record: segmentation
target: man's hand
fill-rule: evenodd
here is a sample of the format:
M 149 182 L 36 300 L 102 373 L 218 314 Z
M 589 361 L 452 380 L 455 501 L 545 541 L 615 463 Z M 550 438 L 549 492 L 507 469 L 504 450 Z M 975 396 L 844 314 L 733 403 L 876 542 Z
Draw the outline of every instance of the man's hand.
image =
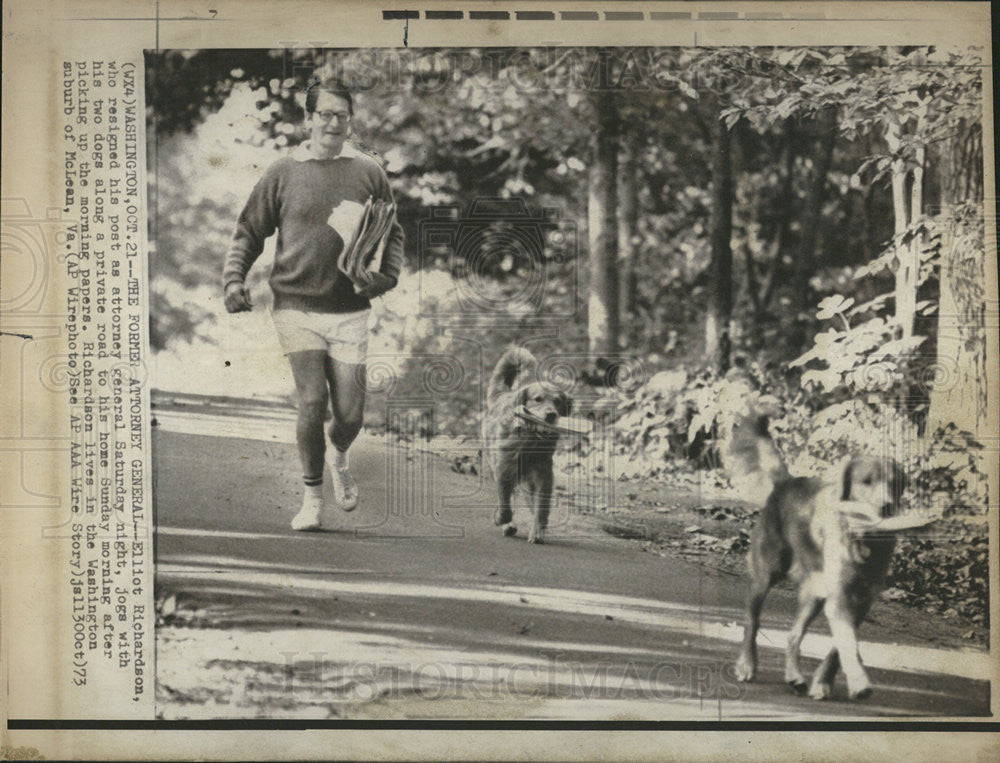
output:
M 372 272 L 368 274 L 372 277 L 372 281 L 356 293 L 362 297 L 372 299 L 385 293 L 396 286 L 398 280 L 378 272 Z
M 248 291 L 243 283 L 235 282 L 231 282 L 225 288 L 224 302 L 227 312 L 234 313 L 252 310 L 252 305 Z

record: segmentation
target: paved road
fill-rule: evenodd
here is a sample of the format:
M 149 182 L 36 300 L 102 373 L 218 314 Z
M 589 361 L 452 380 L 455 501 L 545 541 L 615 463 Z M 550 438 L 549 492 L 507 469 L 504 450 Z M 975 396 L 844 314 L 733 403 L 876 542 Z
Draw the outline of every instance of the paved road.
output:
M 291 420 L 283 411 L 236 416 L 160 409 L 154 439 L 158 595 L 167 615 L 158 637 L 158 697 L 163 717 L 253 716 L 418 718 L 683 719 L 726 720 L 985 715 L 990 711 L 985 654 L 927 647 L 884 622 L 865 629 L 862 652 L 878 691 L 867 703 L 846 702 L 842 678 L 835 701 L 819 703 L 792 695 L 781 681 L 781 650 L 793 603 L 791 592 L 777 590 L 766 614 L 758 682 L 748 686 L 735 683 L 730 667 L 737 642 L 744 580 L 642 549 L 639 544 L 603 534 L 594 520 L 558 510 L 550 544 L 530 547 L 522 538 L 504 539 L 490 522 L 492 485 L 478 476 L 455 473 L 445 458 L 363 436 L 352 451 L 352 467 L 363 489 L 359 508 L 350 515 L 330 509 L 325 533 L 293 533 L 287 526 L 301 499 Z M 805 640 L 806 669 L 814 666 L 829 642 L 823 631 Z

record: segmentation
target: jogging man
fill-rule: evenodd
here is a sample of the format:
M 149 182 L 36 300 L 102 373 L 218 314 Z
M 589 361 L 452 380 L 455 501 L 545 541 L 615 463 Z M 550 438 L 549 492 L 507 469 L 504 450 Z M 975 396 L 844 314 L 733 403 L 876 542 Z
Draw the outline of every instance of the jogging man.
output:
M 223 272 L 225 307 L 230 314 L 252 309 L 245 283 L 246 274 L 263 249 L 265 239 L 278 231 L 276 252 L 269 282 L 274 295 L 273 322 L 294 376 L 298 405 L 297 440 L 304 482 L 304 504 L 290 524 L 294 530 L 316 530 L 322 526 L 322 488 L 324 459 L 329 461 L 334 499 L 344 511 L 354 510 L 358 500 L 358 487 L 349 470 L 347 451 L 362 427 L 365 396 L 364 381 L 370 300 L 395 287 L 403 259 L 403 231 L 394 221 L 379 270 L 359 293 L 350 279 L 338 269 L 337 258 L 356 232 L 346 220 L 357 219 L 343 212 L 372 200 L 393 201 L 386 174 L 373 158 L 345 143 L 351 132 L 353 102 L 350 92 L 328 83 L 314 85 L 306 94 L 305 110 L 310 139 L 270 166 L 253 190 L 239 218 Z M 333 418 L 328 435 L 333 446 L 328 454 L 323 429 L 328 403 L 332 401 Z

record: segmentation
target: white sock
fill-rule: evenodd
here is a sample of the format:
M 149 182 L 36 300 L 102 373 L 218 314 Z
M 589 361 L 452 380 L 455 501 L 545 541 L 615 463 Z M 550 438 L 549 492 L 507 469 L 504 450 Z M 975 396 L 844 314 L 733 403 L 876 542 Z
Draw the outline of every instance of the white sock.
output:
M 334 447 L 334 457 L 333 464 L 339 469 L 343 469 L 348 467 L 348 455 L 347 451 L 341 451 Z
M 307 496 L 318 499 L 322 499 L 323 495 L 323 490 L 322 481 L 318 484 L 306 484 L 304 488 L 306 497 Z

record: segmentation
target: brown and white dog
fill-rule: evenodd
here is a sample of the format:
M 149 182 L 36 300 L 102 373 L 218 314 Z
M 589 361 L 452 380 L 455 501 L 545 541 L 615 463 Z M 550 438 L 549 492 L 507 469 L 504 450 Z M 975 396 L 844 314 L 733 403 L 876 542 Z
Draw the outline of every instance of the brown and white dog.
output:
M 543 543 L 548 520 L 554 483 L 553 456 L 559 436 L 559 419 L 570 414 L 573 403 L 566 394 L 534 379 L 538 362 L 531 353 L 521 348 L 514 347 L 507 350 L 497 364 L 488 383 L 483 430 L 484 457 L 494 474 L 498 490 L 498 505 L 494 515 L 494 524 L 504 527 L 504 536 L 514 536 L 518 530 L 513 524 L 512 496 L 516 487 L 523 486 L 527 491 L 533 519 L 528 538 L 529 543 Z
M 856 632 L 883 583 L 895 546 L 895 535 L 877 530 L 879 521 L 896 515 L 905 480 L 900 468 L 891 460 L 859 455 L 846 462 L 835 484 L 816 479 L 787 477 L 777 481 L 765 503 L 751 535 L 749 559 L 750 585 L 743 642 L 735 669 L 739 681 L 753 681 L 757 669 L 756 640 L 763 603 L 771 586 L 788 576 L 799 585 L 799 608 L 788 637 L 785 664 L 785 679 L 794 691 L 822 700 L 831 696 L 833 681 L 841 665 L 845 671 L 850 699 L 865 699 L 873 690 L 859 655 Z M 808 627 L 822 608 L 829 622 L 833 644 L 808 686 L 799 666 L 800 644 Z M 774 450 L 769 438 L 760 445 L 766 450 Z M 766 436 L 766 423 L 753 427 Z

